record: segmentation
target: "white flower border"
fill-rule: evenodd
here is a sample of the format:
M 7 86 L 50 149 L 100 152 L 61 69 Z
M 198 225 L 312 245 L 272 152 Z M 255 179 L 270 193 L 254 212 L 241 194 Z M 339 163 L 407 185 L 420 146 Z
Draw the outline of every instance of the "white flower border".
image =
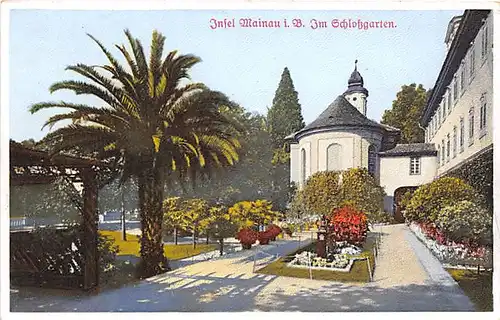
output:
M 294 258 L 292 261 L 287 264 L 288 267 L 305 269 L 320 270 L 334 271 L 345 272 L 350 272 L 354 261 L 359 260 L 366 260 L 366 258 L 353 258 L 349 259 L 349 263 L 345 268 L 325 267 L 323 267 L 302 265 L 293 264 L 295 263 L 297 258 Z
M 408 226 L 413 233 L 438 259 L 442 264 L 446 264 L 448 266 L 463 265 L 464 267 L 467 263 L 469 266 L 471 262 L 481 262 L 481 258 L 470 257 L 467 249 L 462 246 L 458 245 L 455 246 L 451 245 L 449 246 L 440 244 L 435 240 L 427 238 L 421 227 L 413 222 Z

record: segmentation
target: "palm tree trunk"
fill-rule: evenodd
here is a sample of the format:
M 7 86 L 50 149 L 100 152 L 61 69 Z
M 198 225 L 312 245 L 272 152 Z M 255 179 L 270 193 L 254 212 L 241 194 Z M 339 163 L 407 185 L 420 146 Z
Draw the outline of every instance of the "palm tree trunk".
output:
M 140 273 L 142 278 L 153 276 L 169 270 L 167 259 L 164 257 L 163 250 L 162 231 L 163 217 L 162 210 L 163 188 L 164 182 L 161 175 L 152 169 L 146 169 L 138 176 L 139 196 L 139 202 L 141 221 L 141 248 L 140 252 L 141 256 Z
M 174 229 L 174 242 L 176 246 L 178 243 L 178 229 L 176 226 Z

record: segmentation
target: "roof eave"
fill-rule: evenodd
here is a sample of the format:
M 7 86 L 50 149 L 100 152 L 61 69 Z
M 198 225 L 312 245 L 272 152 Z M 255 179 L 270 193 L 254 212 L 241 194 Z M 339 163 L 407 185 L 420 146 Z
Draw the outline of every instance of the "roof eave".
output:
M 492 10 L 465 10 L 461 21 L 441 69 L 432 91 L 431 95 L 425 108 L 424 113 L 420 121 L 421 126 L 426 126 L 432 114 L 437 107 L 439 100 L 442 96 L 457 69 L 460 64 L 463 57 L 457 60 L 457 55 L 460 53 L 458 49 L 462 49 L 464 56 L 467 51 L 471 41 L 466 41 L 470 36 L 472 41 L 475 37 L 480 27 L 473 31 L 470 27 L 471 24 L 481 20 L 486 17 Z

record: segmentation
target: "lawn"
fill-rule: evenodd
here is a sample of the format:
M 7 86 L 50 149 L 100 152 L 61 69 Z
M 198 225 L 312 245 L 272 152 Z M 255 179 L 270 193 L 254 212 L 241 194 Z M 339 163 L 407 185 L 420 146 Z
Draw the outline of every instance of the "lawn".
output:
M 316 280 L 326 280 L 348 282 L 369 282 L 369 272 L 366 260 L 358 260 L 354 262 L 350 272 L 345 272 L 322 270 L 312 270 L 312 278 Z M 301 251 L 315 248 L 315 243 L 312 244 L 290 253 L 285 257 L 283 257 L 259 270 L 255 272 L 265 274 L 283 276 L 302 278 L 310 278 L 309 269 L 305 269 L 289 267 L 287 265 L 293 258 L 295 254 Z M 374 239 L 368 238 L 363 248 L 362 256 L 369 256 L 372 274 L 375 266 L 375 262 L 373 250 L 375 243 Z
M 164 244 L 164 255 L 171 260 L 177 260 L 186 258 L 197 255 L 201 253 L 216 250 L 216 245 L 212 244 L 197 244 L 194 250 L 192 244 L 180 244 L 176 245 L 172 244 Z M 138 257 L 140 256 L 140 244 L 136 235 L 127 234 L 127 241 L 123 241 L 121 231 L 113 231 L 99 230 L 100 234 L 112 238 L 119 249 L 118 255 L 130 255 Z
M 487 312 L 488 311 L 493 311 L 493 300 L 492 277 L 492 271 L 482 271 L 478 274 L 476 270 L 450 269 L 447 270 L 474 304 L 477 311 Z

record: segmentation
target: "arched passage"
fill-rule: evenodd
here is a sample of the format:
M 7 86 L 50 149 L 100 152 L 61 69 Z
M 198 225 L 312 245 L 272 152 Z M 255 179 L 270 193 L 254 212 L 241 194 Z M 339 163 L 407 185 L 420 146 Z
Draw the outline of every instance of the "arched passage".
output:
M 403 216 L 401 205 L 401 201 L 403 196 L 408 192 L 412 193 L 419 187 L 415 186 L 403 186 L 405 187 L 400 187 L 395 190 L 394 193 L 393 209 L 394 217 L 397 222 L 404 222 L 405 220 Z

